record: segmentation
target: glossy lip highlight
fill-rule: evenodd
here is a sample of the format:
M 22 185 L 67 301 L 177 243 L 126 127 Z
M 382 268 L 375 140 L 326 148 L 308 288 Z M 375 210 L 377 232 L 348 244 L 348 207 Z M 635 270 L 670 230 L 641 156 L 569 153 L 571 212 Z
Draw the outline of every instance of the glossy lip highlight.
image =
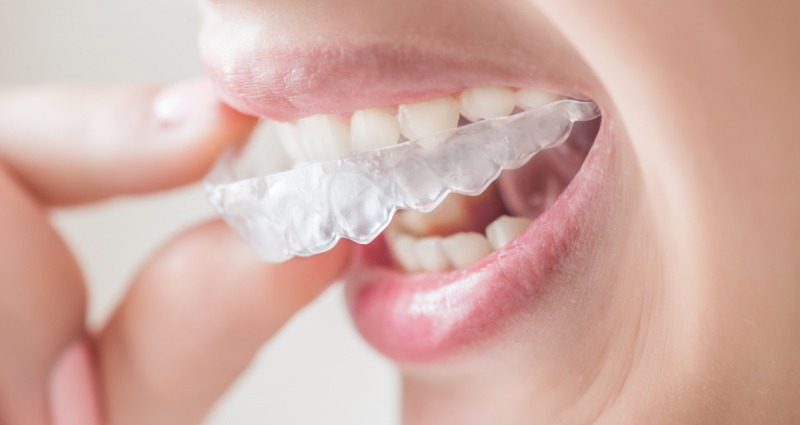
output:
M 537 302 L 568 267 L 576 267 L 580 251 L 591 249 L 602 218 L 596 213 L 609 207 L 607 175 L 614 173 L 615 157 L 605 116 L 595 143 L 582 168 L 555 203 L 510 244 L 467 269 L 438 274 L 407 275 L 384 266 L 385 242 L 380 240 L 360 249 L 359 260 L 346 279 L 346 292 L 351 313 L 360 332 L 372 345 L 389 357 L 401 362 L 426 363 L 444 358 L 496 332 L 505 322 L 514 318 L 516 314 L 536 308 Z

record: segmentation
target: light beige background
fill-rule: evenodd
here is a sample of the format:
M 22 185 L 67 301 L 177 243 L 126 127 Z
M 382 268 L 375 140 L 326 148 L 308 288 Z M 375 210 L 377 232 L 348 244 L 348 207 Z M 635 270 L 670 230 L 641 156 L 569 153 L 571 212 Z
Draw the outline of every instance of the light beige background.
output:
M 195 75 L 200 72 L 195 39 L 198 24 L 193 2 L 188 0 L 0 0 L 0 84 L 69 83 L 97 83 L 169 81 Z M 334 289 L 302 313 L 274 340 L 264 349 L 248 372 L 217 406 L 206 425 L 291 424 L 397 424 L 397 385 L 394 370 L 359 339 L 348 320 L 340 289 Z M 151 250 L 181 229 L 213 215 L 198 186 L 175 191 L 142 198 L 114 200 L 98 205 L 55 213 L 54 219 L 81 260 L 91 287 L 91 324 L 102 323 L 125 290 L 126 283 Z

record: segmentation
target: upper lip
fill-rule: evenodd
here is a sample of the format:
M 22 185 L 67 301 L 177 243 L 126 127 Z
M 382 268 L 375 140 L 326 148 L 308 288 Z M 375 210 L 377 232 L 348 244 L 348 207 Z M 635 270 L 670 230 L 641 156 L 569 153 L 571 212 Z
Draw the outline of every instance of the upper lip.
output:
M 276 36 L 273 29 L 228 17 L 224 20 L 208 18 L 201 34 L 201 54 L 207 73 L 217 85 L 225 101 L 243 113 L 284 121 L 289 121 L 320 113 L 347 113 L 366 108 L 391 106 L 422 101 L 438 96 L 457 92 L 468 86 L 493 85 L 537 88 L 575 98 L 587 98 L 586 89 L 592 85 L 577 76 L 585 75 L 577 62 L 568 57 L 558 64 L 546 59 L 552 52 L 545 43 L 508 51 L 485 48 L 467 35 L 434 38 L 414 37 L 387 40 L 382 36 L 326 35 L 324 25 L 316 35 L 293 31 Z M 521 61 L 542 64 L 534 67 L 519 67 Z

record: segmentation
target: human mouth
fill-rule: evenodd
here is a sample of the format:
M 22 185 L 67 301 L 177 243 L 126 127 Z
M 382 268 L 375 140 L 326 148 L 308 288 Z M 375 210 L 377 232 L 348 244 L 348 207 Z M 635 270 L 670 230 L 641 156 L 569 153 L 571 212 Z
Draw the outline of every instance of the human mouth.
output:
M 599 119 L 579 127 L 562 146 L 540 152 L 528 164 L 512 172 L 506 172 L 477 197 L 448 196 L 441 208 L 426 216 L 414 211 L 400 211 L 386 229 L 378 227 L 379 238 L 358 250 L 358 258 L 346 280 L 347 298 L 356 326 L 372 345 L 393 359 L 411 362 L 431 362 L 473 345 L 546 297 L 545 293 L 567 275 L 580 273 L 581 259 L 594 248 L 613 199 L 615 157 L 605 116 L 599 131 Z M 342 40 L 326 43 L 344 48 L 288 48 L 288 54 L 254 44 L 253 61 L 239 54 L 223 67 L 217 54 L 211 67 L 229 101 L 241 110 L 264 117 L 273 141 L 278 141 L 289 156 L 283 165 L 293 171 L 316 168 L 324 180 L 328 163 L 359 162 L 352 159 L 429 137 L 434 133 L 465 126 L 475 119 L 478 127 L 496 114 L 521 113 L 526 106 L 521 100 L 527 93 L 539 100 L 532 112 L 561 98 L 584 99 L 598 95 L 585 68 L 574 60 L 548 61 L 560 44 L 547 42 L 530 44 L 535 51 L 522 52 L 519 61 L 497 47 L 474 53 L 481 61 L 462 61 L 462 51 L 481 45 L 465 30 L 445 53 L 428 51 L 433 42 L 400 47 L 377 44 L 357 45 Z M 359 206 L 375 200 L 368 191 L 346 199 L 332 191 L 319 206 Z M 256 221 L 243 220 L 245 237 L 261 228 Z M 519 68 L 520 61 L 547 64 L 546 68 Z M 251 186 L 254 196 L 268 192 L 270 185 Z M 478 174 L 466 161 L 460 167 L 467 177 Z M 388 173 L 374 173 L 371 182 L 386 182 Z M 286 194 L 298 189 L 289 180 L 284 186 Z M 303 219 L 294 224 L 312 227 L 318 223 Z M 540 132 L 530 130 L 524 134 L 536 139 Z M 275 156 L 268 148 L 260 160 Z M 310 56 L 321 51 L 324 61 Z M 438 181 L 424 176 L 419 181 Z M 265 217 L 277 210 L 262 211 Z M 327 249 L 327 243 L 314 248 Z
M 499 323 L 498 312 L 513 314 L 512 305 L 522 306 L 527 299 L 518 295 L 536 293 L 536 281 L 550 280 L 573 246 L 591 227 L 583 229 L 575 224 L 590 221 L 573 211 L 585 211 L 585 204 L 598 186 L 591 173 L 598 173 L 598 166 L 587 167 L 582 178 L 576 178 L 593 145 L 599 119 L 562 134 L 567 142 L 545 151 L 519 169 L 505 173 L 474 197 L 450 195 L 433 211 L 427 214 L 411 210 L 398 212 L 383 236 L 364 248 L 348 279 L 348 296 L 358 328 L 378 349 L 399 360 L 420 361 L 434 358 L 461 345 L 478 329 L 489 329 L 488 323 Z M 478 126 L 509 113 L 529 114 L 569 102 L 551 94 L 528 89 L 516 90 L 503 87 L 468 89 L 461 93 L 416 104 L 353 112 L 348 121 L 340 115 L 319 115 L 288 123 L 265 120 L 261 125 L 273 130 L 271 140 L 261 140 L 263 146 L 284 147 L 289 155 L 288 162 L 297 169 L 347 158 L 358 149 L 362 159 L 396 145 L 413 143 L 404 140 L 413 136 L 416 142 L 446 131 L 447 126 Z M 242 219 L 228 217 L 244 237 L 258 239 L 259 225 L 241 226 Z M 263 196 L 276 186 L 271 183 L 250 185 L 247 193 Z M 254 207 L 226 207 L 220 209 L 254 211 Z M 283 178 L 295 189 L 302 187 L 301 182 Z M 352 201 L 370 203 L 370 193 L 362 194 L 364 198 Z M 215 196 L 230 203 L 232 195 Z M 491 305 L 502 305 L 503 310 L 493 311 Z M 314 223 L 302 219 L 304 229 Z M 454 316 L 452 307 L 460 306 Z
M 395 211 L 406 209 L 427 212 L 438 206 L 449 193 L 479 196 L 504 170 L 520 167 L 539 151 L 557 146 L 569 137 L 574 122 L 594 119 L 600 114 L 595 103 L 567 100 L 534 106 L 529 110 L 506 116 L 502 115 L 527 107 L 532 96 L 529 90 L 519 90 L 502 109 L 483 104 L 483 111 L 472 108 L 476 89 L 469 89 L 460 95 L 461 115 L 456 101 L 451 96 L 413 105 L 397 106 L 397 118 L 378 116 L 380 125 L 393 124 L 397 130 L 387 144 L 382 141 L 375 149 L 352 155 L 353 146 L 348 125 L 333 115 L 317 115 L 292 123 L 262 122 L 268 143 L 250 143 L 257 146 L 268 147 L 270 141 L 280 140 L 289 153 L 293 168 L 286 171 L 254 173 L 234 154 L 226 155 L 206 180 L 211 202 L 266 261 L 279 262 L 295 256 L 307 256 L 330 250 L 341 237 L 365 244 L 371 241 L 387 226 Z M 352 117 L 354 128 L 365 121 L 358 110 Z M 457 125 L 462 119 L 476 122 L 446 130 L 446 124 Z M 407 142 L 398 139 L 398 133 L 414 138 Z M 481 88 L 495 96 L 499 88 Z M 262 155 L 275 157 L 276 142 L 271 151 Z M 545 97 L 542 93 L 534 93 L 538 103 Z M 512 96 L 514 91 L 501 89 Z

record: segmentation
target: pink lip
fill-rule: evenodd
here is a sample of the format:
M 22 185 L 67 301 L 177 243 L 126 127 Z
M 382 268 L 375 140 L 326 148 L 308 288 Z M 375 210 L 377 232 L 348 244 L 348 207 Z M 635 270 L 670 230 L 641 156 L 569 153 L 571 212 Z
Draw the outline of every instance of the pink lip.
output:
M 565 271 L 572 267 L 580 267 L 579 259 L 584 251 L 592 248 L 597 238 L 592 237 L 602 226 L 602 218 L 597 215 L 610 200 L 606 178 L 602 178 L 614 164 L 610 134 L 605 119 L 594 146 L 582 168 L 558 200 L 527 229 L 506 247 L 467 269 L 441 274 L 407 275 L 381 265 L 383 241 L 378 241 L 362 249 L 359 262 L 347 279 L 346 293 L 352 316 L 359 331 L 375 347 L 389 357 L 401 362 L 429 362 L 441 358 L 488 336 L 517 314 L 536 307 L 537 303 Z
M 539 78 L 532 80 L 516 70 L 483 61 L 465 63 L 464 59 L 398 48 L 394 46 L 361 46 L 348 49 L 335 48 L 336 43 L 321 45 L 286 48 L 271 47 L 263 51 L 247 50 L 247 55 L 231 54 L 235 57 L 225 59 L 225 66 L 219 66 L 214 58 L 206 58 L 206 69 L 221 91 L 225 101 L 244 113 L 287 121 L 322 113 L 346 113 L 366 108 L 385 107 L 417 102 L 461 91 L 465 87 L 481 85 L 501 85 L 515 87 L 533 87 L 575 97 L 581 97 L 573 85 L 559 85 L 554 81 Z
M 217 85 L 224 100 L 243 113 L 286 121 L 321 113 L 348 113 L 361 109 L 376 107 L 390 107 L 400 104 L 417 102 L 461 91 L 465 86 L 498 85 L 536 88 L 578 98 L 584 98 L 574 82 L 569 83 L 541 75 L 533 76 L 501 62 L 466 60 L 455 54 L 432 53 L 415 47 L 377 44 L 355 45 L 346 41 L 321 43 L 317 41 L 297 44 L 291 47 L 239 45 L 236 50 L 216 48 L 221 42 L 209 35 L 214 42 L 204 44 L 204 63 L 208 74 Z

